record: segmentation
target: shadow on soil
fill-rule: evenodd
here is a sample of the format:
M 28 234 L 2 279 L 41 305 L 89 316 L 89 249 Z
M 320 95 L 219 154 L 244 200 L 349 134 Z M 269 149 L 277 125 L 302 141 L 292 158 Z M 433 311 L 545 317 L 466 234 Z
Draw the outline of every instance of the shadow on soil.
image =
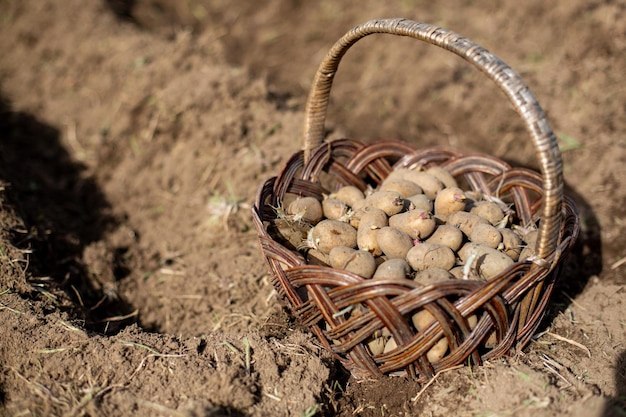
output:
M 18 248 L 30 251 L 28 274 L 32 290 L 30 294 L 22 294 L 34 298 L 59 289 L 63 290 L 71 301 L 58 306 L 69 313 L 75 319 L 84 320 L 87 330 L 111 333 L 116 332 L 129 323 L 127 319 L 109 323 L 104 319 L 126 315 L 133 310 L 130 305 L 98 288 L 82 260 L 83 252 L 87 245 L 102 238 L 105 232 L 113 229 L 118 224 L 111 212 L 111 208 L 95 181 L 85 174 L 85 166 L 74 160 L 60 142 L 60 132 L 55 128 L 40 121 L 26 113 L 12 111 L 10 104 L 0 96 L 0 179 L 7 183 L 5 194 L 9 203 L 23 222 L 24 228 L 10 230 L 13 244 Z M 114 279 L 122 279 L 127 272 L 123 262 L 124 248 L 115 248 L 113 252 Z
M 617 396 L 608 400 L 605 407 L 602 417 L 621 417 L 626 415 L 626 351 L 623 351 L 619 357 L 615 366 L 615 383 L 617 394 Z
M 578 210 L 580 226 L 579 236 L 572 250 L 563 263 L 561 271 L 555 286 L 553 295 L 542 327 L 549 325 L 560 313 L 565 312 L 572 302 L 585 288 L 591 278 L 600 275 L 603 266 L 602 261 L 603 252 L 601 237 L 601 226 L 591 206 L 585 198 L 566 185 L 564 193 L 575 201 Z

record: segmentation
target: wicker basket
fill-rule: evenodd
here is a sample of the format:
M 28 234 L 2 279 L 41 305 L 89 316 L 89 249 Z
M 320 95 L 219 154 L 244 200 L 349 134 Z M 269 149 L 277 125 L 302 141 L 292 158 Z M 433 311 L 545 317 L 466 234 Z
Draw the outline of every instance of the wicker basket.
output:
M 286 300 L 297 319 L 315 333 L 321 342 L 355 376 L 407 375 L 422 381 L 429 379 L 439 371 L 464 363 L 476 364 L 511 353 L 527 344 L 538 327 L 545 312 L 561 265 L 578 234 L 578 219 L 575 204 L 563 194 L 562 161 L 555 137 L 541 108 L 528 88 L 511 68 L 480 46 L 453 32 L 427 24 L 403 19 L 381 19 L 367 22 L 352 29 L 333 46 L 317 71 L 306 106 L 304 130 L 304 149 L 292 156 L 278 176 L 268 179 L 259 189 L 253 211 L 261 248 L 278 293 Z M 432 165 L 442 167 L 473 190 L 509 201 L 514 205 L 515 222 L 521 226 L 538 225 L 539 229 L 534 259 L 516 263 L 490 281 L 453 280 L 425 286 L 410 280 L 367 280 L 349 272 L 307 263 L 302 253 L 287 247 L 268 232 L 268 225 L 281 214 L 276 209 L 288 194 L 321 198 L 343 185 L 354 185 L 362 189 L 379 184 L 396 167 L 428 167 Z M 324 141 L 324 125 L 332 81 L 342 56 L 359 39 L 374 33 L 384 33 L 412 37 L 444 48 L 464 58 L 479 69 L 503 90 L 523 120 L 532 138 L 542 173 L 514 167 L 489 155 L 463 153 L 449 148 L 421 148 L 399 141 L 380 141 L 369 145 L 350 139 Z M 399 347 L 387 353 L 372 355 L 366 346 L 366 341 L 386 327 Z M 428 310 L 436 319 L 430 326 L 418 332 L 410 325 L 410 316 L 421 310 Z M 426 354 L 444 336 L 448 344 L 447 355 L 431 364 Z M 341 314 L 357 304 L 362 314 L 349 315 Z M 471 329 L 467 319 L 473 314 L 479 321 Z M 496 342 L 486 342 L 495 333 Z

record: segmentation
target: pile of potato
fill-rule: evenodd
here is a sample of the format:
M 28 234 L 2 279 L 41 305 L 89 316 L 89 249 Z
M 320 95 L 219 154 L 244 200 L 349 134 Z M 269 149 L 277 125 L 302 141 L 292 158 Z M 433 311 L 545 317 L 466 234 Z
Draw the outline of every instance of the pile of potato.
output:
M 270 232 L 288 246 L 303 252 L 309 263 L 325 265 L 352 272 L 366 279 L 413 279 L 425 285 L 450 279 L 489 280 L 517 261 L 525 259 L 533 255 L 537 231 L 512 225 L 512 208 L 497 198 L 459 188 L 456 180 L 443 168 L 434 166 L 424 170 L 396 169 L 374 190 L 363 192 L 355 186 L 346 186 L 320 201 L 312 197 L 295 198 L 288 202 L 286 208 L 277 208 L 277 218 L 270 227 Z M 389 351 L 397 346 L 389 333 L 386 329 L 367 343 L 373 355 Z M 434 317 L 424 309 L 413 316 L 412 322 L 418 332 L 431 324 Z M 448 347 L 446 339 L 442 338 L 427 355 L 431 361 L 441 359 Z M 473 316 L 468 319 L 470 327 L 476 326 L 477 318 Z M 493 343 L 494 335 L 485 344 Z

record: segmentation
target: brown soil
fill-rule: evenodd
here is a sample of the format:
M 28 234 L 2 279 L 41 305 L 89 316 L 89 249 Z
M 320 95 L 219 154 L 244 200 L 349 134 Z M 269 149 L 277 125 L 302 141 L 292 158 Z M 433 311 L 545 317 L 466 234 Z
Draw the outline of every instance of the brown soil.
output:
M 625 104 L 626 2 L 609 0 L 451 1 L 444 2 L 386 1 L 339 2 L 187 0 L 0 0 L 0 415 L 213 416 L 409 416 L 617 416 L 626 414 L 626 264 L 619 263 L 626 255 L 626 131 Z M 522 353 L 475 369 L 463 368 L 441 373 L 428 385 L 391 377 L 362 382 L 349 376 L 306 330 L 294 323 L 274 293 L 251 224 L 250 207 L 260 182 L 279 171 L 289 156 L 301 147 L 300 131 L 308 85 L 324 53 L 348 28 L 372 18 L 401 16 L 446 26 L 484 45 L 522 74 L 546 111 L 563 146 L 567 191 L 580 205 L 582 230 L 577 248 L 568 261 L 542 331 Z M 425 145 L 444 144 L 503 157 L 515 165 L 537 167 L 521 121 L 497 89 L 459 58 L 413 40 L 379 36 L 364 40 L 348 53 L 336 79 L 329 121 L 332 138 L 347 134 L 367 141 L 390 136 Z

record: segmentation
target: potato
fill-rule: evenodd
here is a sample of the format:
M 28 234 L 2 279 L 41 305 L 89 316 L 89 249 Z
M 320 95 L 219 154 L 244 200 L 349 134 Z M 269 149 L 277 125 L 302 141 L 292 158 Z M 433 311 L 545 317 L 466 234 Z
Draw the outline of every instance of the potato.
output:
M 436 178 L 442 183 L 443 183 L 446 188 L 457 187 L 459 186 L 456 180 L 449 171 L 439 166 L 433 166 L 428 168 L 425 172 L 430 175 Z
M 443 336 L 427 353 L 427 358 L 431 363 L 440 360 L 444 356 L 448 349 L 447 339 Z M 421 331 L 429 326 L 435 319 L 433 315 L 426 310 L 422 310 L 412 316 L 412 320 L 413 324 L 418 331 Z
M 370 208 L 368 207 L 362 207 L 358 209 L 351 209 L 346 217 L 347 217 L 348 221 L 347 221 L 350 225 L 356 229 L 358 229 L 360 225 L 360 221 L 362 217 Z M 362 200 L 363 202 L 366 200 Z
M 438 192 L 435 199 L 434 204 L 435 216 L 444 221 L 446 221 L 451 214 L 456 212 L 465 210 L 466 204 L 466 198 L 463 190 L 457 187 L 452 187 L 450 188 L 446 188 Z
M 538 235 L 538 230 L 534 229 L 529 231 L 521 231 L 524 229 L 519 229 L 517 230 L 521 232 L 521 236 L 522 240 L 529 246 L 535 248 Z
M 417 194 L 412 196 L 411 196 L 406 199 L 409 203 L 409 207 L 407 208 L 409 211 L 414 210 L 423 211 L 427 213 L 433 213 L 433 201 L 424 194 Z
M 367 196 L 365 204 L 368 206 L 380 209 L 384 211 L 389 216 L 399 213 L 404 208 L 404 201 L 400 193 L 393 191 L 377 191 Z
M 431 363 L 435 362 L 439 360 L 444 356 L 448 349 L 447 339 L 443 336 L 427 353 L 427 358 Z M 392 336 L 387 342 L 384 349 L 383 353 L 388 353 L 392 351 L 397 348 L 397 344 L 394 338 Z
M 525 246 L 521 251 L 519 256 L 518 261 L 524 261 L 530 257 L 535 255 L 535 252 L 534 247 L 529 246 Z
M 535 255 L 535 249 L 537 242 L 537 237 L 540 231 L 533 227 L 518 227 L 513 228 L 515 234 L 517 234 L 522 239 L 523 243 L 521 246 L 521 251 L 518 259 L 520 262 L 525 260 L 530 257 Z
M 496 330 L 492 331 L 487 339 L 484 344 L 486 348 L 491 349 L 495 348 L 498 343 L 496 331 L 494 331 Z
M 468 317 L 467 318 L 468 325 L 471 331 L 472 330 L 476 327 L 476 326 L 478 322 L 478 318 L 476 314 L 473 314 Z
M 448 217 L 447 223 L 458 228 L 468 237 L 470 236 L 473 229 L 477 224 L 488 223 L 487 220 L 477 215 L 462 211 L 457 212 L 453 213 Z
M 352 211 L 358 211 L 364 209 L 366 206 L 366 201 L 364 197 L 362 200 L 359 200 L 355 201 L 351 207 L 352 209 Z
M 393 227 L 402 231 L 409 235 L 413 239 L 424 239 L 429 237 L 435 229 L 436 225 L 436 221 L 426 212 L 417 210 L 410 211 L 397 214 L 389 218 L 389 226 Z
M 379 188 L 379 191 L 394 191 L 399 193 L 402 198 L 406 198 L 410 196 L 421 194 L 424 192 L 421 187 L 415 183 L 411 181 L 399 178 L 392 178 L 387 180 L 383 181 Z
M 445 187 L 441 181 L 435 177 L 425 172 L 404 168 L 400 168 L 391 172 L 387 178 L 392 179 L 399 178 L 413 182 L 421 187 L 425 195 L 434 200 L 437 193 Z
M 412 322 L 415 328 L 419 331 L 421 331 L 429 326 L 435 319 L 433 315 L 427 310 L 423 309 L 412 315 Z
M 329 262 L 332 267 L 354 273 L 365 278 L 371 278 L 376 270 L 376 261 L 371 253 L 361 250 L 356 250 L 351 248 L 340 246 L 332 248 L 329 254 Z
M 340 220 L 344 220 L 349 208 L 347 204 L 337 199 L 332 197 L 328 197 L 323 200 L 321 204 L 323 209 L 323 214 L 327 219 Z
M 490 349 L 496 346 L 497 342 L 497 336 L 495 330 L 492 330 L 487 339 L 484 343 L 484 346 L 489 349 Z M 476 313 L 467 317 L 468 327 L 469 325 L 470 330 L 474 330 L 478 323 L 478 317 Z
M 507 228 L 498 229 L 502 236 L 502 251 L 513 260 L 516 261 L 518 260 L 522 249 L 522 240 L 515 232 Z
M 405 259 L 393 258 L 394 259 L 389 259 L 381 263 L 377 268 L 373 276 L 373 279 L 407 279 L 411 272 L 411 268 Z
M 463 279 L 464 269 L 464 267 L 462 266 L 456 266 L 449 270 L 449 272 L 457 279 Z
M 388 218 L 386 214 L 383 210 L 375 208 L 368 208 L 363 214 L 359 222 L 359 226 L 357 234 L 357 245 L 359 249 L 368 251 L 375 256 L 379 256 L 382 255 L 382 251 L 379 246 L 377 240 L 378 231 L 382 228 L 388 226 Z
M 442 224 L 436 228 L 434 232 L 426 241 L 426 243 L 438 244 L 446 246 L 450 248 L 454 251 L 457 251 L 461 246 L 463 242 L 463 233 L 457 227 L 450 225 L 446 224 Z
M 385 346 L 387 342 L 387 338 L 382 336 L 382 334 L 378 335 L 374 334 L 366 343 L 367 347 L 373 357 L 374 356 L 383 353 Z M 375 333 L 380 333 L 379 331 Z
M 522 247 L 519 257 L 519 261 L 522 261 L 535 254 L 536 241 L 538 236 L 538 230 L 533 228 L 534 229 L 522 228 L 520 227 L 515 229 L 515 233 L 521 236 L 521 238 L 526 245 Z
M 471 268 L 475 269 L 478 275 L 487 280 L 492 278 L 499 274 L 505 269 L 515 263 L 512 259 L 503 253 L 497 250 L 481 244 L 470 242 L 462 247 L 457 254 L 464 263 L 470 263 Z
M 438 361 L 444 357 L 448 350 L 448 345 L 447 338 L 444 337 L 438 341 L 427 353 L 427 358 L 429 362 L 433 363 Z
M 337 246 L 332 248 L 328 254 L 329 265 L 334 268 L 342 269 L 357 249 L 351 247 L 341 246 Z
M 329 253 L 331 249 L 337 246 L 357 247 L 357 231 L 347 223 L 336 220 L 326 219 L 320 222 L 310 230 L 308 242 L 312 247 L 319 250 L 324 253 Z
M 456 279 L 479 280 L 483 280 L 478 274 L 476 270 L 470 267 L 470 268 L 466 270 L 465 265 L 457 265 L 449 271 Z
M 383 353 L 388 353 L 397 348 L 397 344 L 394 338 L 392 337 L 390 337 L 387 341 L 385 345 Z
M 302 220 L 314 225 L 323 219 L 323 214 L 321 202 L 313 197 L 301 197 L 291 202 L 287 208 L 287 214 L 294 216 L 293 219 L 297 221 Z
M 442 268 L 436 267 L 432 267 L 421 271 L 416 274 L 414 280 L 424 285 L 428 285 L 449 280 L 454 279 L 454 276 L 447 270 Z
M 308 249 L 306 255 L 307 263 L 313 265 L 330 266 L 329 255 L 322 252 L 316 249 Z
M 409 235 L 402 231 L 393 227 L 386 226 L 380 229 L 377 234 L 377 242 L 380 249 L 389 259 L 394 258 L 399 258 L 404 259 L 409 250 L 413 247 L 413 241 Z
M 496 226 L 502 221 L 504 217 L 504 213 L 498 204 L 492 201 L 477 201 L 474 205 L 469 212 L 487 220 L 491 225 Z
M 376 262 L 373 255 L 369 252 L 360 250 L 357 250 L 347 261 L 342 269 L 368 279 L 372 277 L 376 269 Z
M 442 268 L 449 271 L 456 264 L 456 257 L 453 251 L 447 246 L 425 243 L 419 243 L 408 251 L 406 259 L 410 266 L 416 271 L 422 271 L 434 267 Z
M 291 220 L 283 219 L 277 219 L 272 222 L 268 228 L 268 233 L 287 247 L 293 250 L 300 248 L 307 239 L 307 235 L 311 229 L 311 225 L 303 222 L 295 222 Z
M 471 242 L 482 244 L 495 249 L 502 243 L 502 235 L 499 230 L 490 224 L 477 224 L 472 230 L 470 237 L 469 236 Z
M 353 207 L 357 202 L 365 199 L 363 192 L 355 186 L 343 186 L 335 193 L 330 196 L 342 202 L 351 207 Z
M 466 210 L 469 211 L 473 208 L 478 201 L 482 201 L 483 197 L 482 193 L 478 191 L 468 190 L 469 191 L 465 191 L 466 201 Z

